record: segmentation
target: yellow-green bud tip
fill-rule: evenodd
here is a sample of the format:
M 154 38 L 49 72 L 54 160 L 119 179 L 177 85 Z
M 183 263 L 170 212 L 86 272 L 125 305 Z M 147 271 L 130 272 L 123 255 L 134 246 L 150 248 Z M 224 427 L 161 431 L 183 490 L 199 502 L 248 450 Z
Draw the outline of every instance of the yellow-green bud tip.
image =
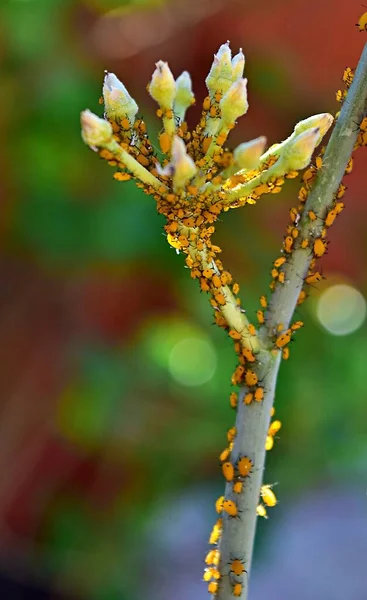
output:
M 127 118 L 132 125 L 134 122 L 136 113 L 138 112 L 138 106 L 134 99 L 131 97 L 123 83 L 118 79 L 114 73 L 106 73 L 103 86 L 103 93 L 106 115 L 109 119 L 116 120 Z
M 176 80 L 176 94 L 174 104 L 175 111 L 184 111 L 190 106 L 194 103 L 194 95 L 192 91 L 192 83 L 191 78 L 188 72 L 184 71 Z
M 167 63 L 160 60 L 156 64 L 156 68 L 153 74 L 149 87 L 149 93 L 162 109 L 172 109 L 176 93 L 176 84 L 172 73 Z
M 245 64 L 245 57 L 243 53 L 241 48 L 238 53 L 232 59 L 231 64 L 232 62 L 233 77 L 233 81 L 235 81 L 243 77 L 244 68 Z
M 327 113 L 321 113 L 310 117 L 301 121 L 295 126 L 294 130 L 294 134 L 298 135 L 311 128 L 319 127 L 320 132 L 320 139 L 316 145 L 318 145 L 333 123 L 334 118 L 331 114 Z
M 96 150 L 101 146 L 105 145 L 111 140 L 113 132 L 112 129 L 111 124 L 107 121 L 98 117 L 88 109 L 81 112 L 81 125 L 82 131 L 81 133 L 83 141 L 94 150 Z
M 236 147 L 233 153 L 235 164 L 240 169 L 255 169 L 257 166 L 260 158 L 264 151 L 267 141 L 265 136 L 261 136 L 257 138 L 248 142 L 243 143 Z
M 171 153 L 172 157 L 172 164 L 174 171 L 173 178 L 173 185 L 174 189 L 178 189 L 184 187 L 195 175 L 197 171 L 197 167 L 191 157 L 187 153 L 186 146 L 183 140 L 179 136 L 174 136 L 172 143 Z
M 234 123 L 237 118 L 245 114 L 248 110 L 247 89 L 247 79 L 240 78 L 232 84 L 227 92 L 220 101 L 220 104 L 222 119 L 228 124 Z
M 216 55 L 214 55 L 214 59 L 209 73 L 205 81 L 210 95 L 213 95 L 217 90 L 223 93 L 227 92 L 234 80 L 233 75 L 233 69 L 231 61 L 231 52 L 229 44 L 229 40 L 226 43 L 221 45 Z
M 318 126 L 305 131 L 294 138 L 294 141 L 287 147 L 286 154 L 287 166 L 289 170 L 301 170 L 308 166 L 310 162 L 313 153 L 320 140 L 320 130 Z

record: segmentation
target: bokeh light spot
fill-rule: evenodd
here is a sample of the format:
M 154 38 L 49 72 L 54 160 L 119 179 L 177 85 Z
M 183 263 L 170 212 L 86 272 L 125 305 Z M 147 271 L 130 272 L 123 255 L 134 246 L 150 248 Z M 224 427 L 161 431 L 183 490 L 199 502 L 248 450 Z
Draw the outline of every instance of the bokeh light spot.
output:
M 324 328 L 330 333 L 334 335 L 347 335 L 357 330 L 362 324 L 366 317 L 366 301 L 362 294 L 356 289 L 351 286 L 343 284 L 338 284 L 330 287 L 323 292 L 319 299 L 317 307 L 317 317 Z
M 182 385 L 189 386 L 199 386 L 205 383 L 211 379 L 215 373 L 217 362 L 216 353 L 212 344 L 207 340 L 196 337 L 187 337 L 177 342 L 172 349 L 169 358 L 169 370 L 173 378 Z

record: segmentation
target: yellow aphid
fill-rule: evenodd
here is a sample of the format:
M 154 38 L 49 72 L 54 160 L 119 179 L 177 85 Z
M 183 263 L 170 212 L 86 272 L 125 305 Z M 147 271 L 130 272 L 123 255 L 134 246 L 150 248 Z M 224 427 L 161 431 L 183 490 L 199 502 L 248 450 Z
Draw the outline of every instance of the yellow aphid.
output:
M 182 247 L 181 243 L 179 241 L 176 236 L 174 236 L 169 233 L 167 235 L 167 240 L 170 245 L 177 250 L 180 250 Z
M 289 358 L 290 352 L 289 347 L 284 347 L 286 348 L 283 348 L 282 352 L 282 356 L 283 360 L 288 360 Z
M 298 194 L 298 198 L 302 203 L 306 201 L 307 200 L 308 192 L 306 188 L 305 187 L 301 187 Z
M 268 435 L 274 437 L 282 427 L 281 421 L 277 420 L 275 420 L 269 425 Z
M 216 500 L 215 505 L 216 511 L 219 515 L 222 512 L 223 508 L 224 496 L 221 496 Z
M 340 214 L 344 208 L 345 206 L 346 205 L 342 202 L 338 202 L 334 205 L 334 209 L 338 215 L 339 214 Z
M 229 482 L 233 481 L 234 477 L 234 468 L 231 462 L 226 462 L 222 464 L 222 472 L 227 482 Z
M 240 559 L 236 558 L 230 562 L 230 570 L 229 572 L 234 574 L 234 575 L 238 577 L 242 575 L 242 574 L 247 572 L 244 566 L 244 561 Z
M 241 339 L 241 335 L 238 331 L 232 330 L 229 331 L 229 335 L 232 339 L 236 340 L 240 340 Z
M 217 544 L 220 538 L 222 531 L 222 518 L 219 518 L 215 524 L 209 538 L 209 544 Z
M 160 134 L 159 138 L 159 142 L 161 149 L 164 154 L 168 154 L 169 151 L 171 146 L 171 139 L 168 133 L 164 132 Z
M 232 588 L 232 595 L 235 597 L 240 597 L 242 593 L 243 586 L 242 583 L 238 582 L 235 582 Z
M 273 415 L 274 417 L 275 412 L 275 408 L 273 407 L 272 406 L 270 413 L 271 418 Z
M 279 271 L 275 268 L 274 267 L 271 271 L 271 275 L 273 279 L 276 279 L 279 275 Z
M 308 213 L 308 216 L 311 221 L 314 221 L 318 218 L 317 217 L 314 211 L 310 210 Z
M 227 285 L 231 283 L 232 281 L 232 275 L 227 271 L 223 271 L 221 274 L 220 278 L 221 278 L 222 285 Z
M 357 24 L 356 25 L 358 28 L 360 32 L 365 31 L 367 31 L 367 12 L 364 12 L 359 19 Z
M 250 392 L 244 396 L 244 403 L 247 405 L 251 404 L 252 400 L 253 402 L 254 394 Z
M 336 195 L 337 200 L 338 199 L 341 199 L 344 195 L 346 190 L 346 186 L 345 185 L 341 183 L 338 188 Z
M 258 377 L 257 375 L 253 370 L 249 369 L 245 371 L 245 379 L 246 385 L 250 387 L 256 385 L 258 381 Z
M 253 324 L 250 323 L 248 326 L 248 330 L 250 334 L 250 335 L 255 336 L 256 334 L 256 329 Z
M 205 558 L 205 563 L 208 565 L 212 565 L 216 566 L 219 564 L 220 554 L 219 550 L 217 549 L 212 549 L 210 550 L 209 550 Z
M 296 224 L 297 224 L 298 221 L 300 216 L 298 211 L 297 208 L 291 208 L 290 211 L 290 217 L 292 222 Z
M 291 338 L 291 331 L 289 328 L 288 330 L 281 334 L 276 340 L 275 344 L 277 348 L 282 348 L 290 342 Z
M 207 292 L 210 290 L 210 287 L 206 279 L 205 278 L 201 278 L 200 281 L 200 287 L 202 291 Z
M 264 313 L 262 310 L 258 310 L 257 313 L 257 317 L 259 324 L 263 324 L 265 322 Z
M 236 503 L 230 500 L 225 500 L 223 504 L 223 511 L 227 513 L 230 517 L 237 517 L 238 513 L 238 509 Z
M 263 400 L 264 396 L 264 388 L 260 387 L 257 387 L 254 394 L 255 401 L 260 402 Z
M 354 158 L 350 157 L 346 166 L 345 170 L 345 174 L 350 174 L 353 168 L 353 159 Z
M 230 395 L 230 406 L 235 409 L 236 407 L 237 409 L 238 401 L 238 395 L 236 392 L 232 392 Z
M 253 466 L 253 462 L 250 458 L 246 456 L 241 456 L 237 462 L 237 468 L 239 473 L 242 477 L 246 477 L 250 475 Z
M 260 516 L 264 518 L 268 518 L 267 516 L 267 512 L 265 507 L 261 504 L 260 503 L 257 507 L 256 511 L 258 516 Z
M 266 309 L 267 307 L 267 300 L 265 296 L 263 294 L 260 298 L 260 304 L 263 309 Z
M 297 321 L 291 325 L 290 329 L 293 331 L 295 331 L 303 327 L 304 325 L 305 324 L 301 321 Z
M 231 427 L 227 432 L 227 438 L 229 442 L 231 442 L 233 441 L 235 437 L 237 432 L 236 427 Z
M 301 290 L 301 291 L 298 298 L 297 303 L 298 306 L 302 304 L 306 298 L 307 296 L 305 290 Z
M 267 451 L 271 450 L 273 448 L 274 442 L 273 437 L 268 435 L 266 438 L 265 449 Z
M 278 281 L 279 283 L 283 284 L 285 280 L 285 274 L 286 273 L 282 272 L 279 274 Z
M 222 306 L 224 306 L 226 304 L 226 300 L 224 294 L 220 293 L 215 293 L 214 296 L 215 300 Z
M 213 594 L 213 595 L 217 593 L 218 589 L 218 582 L 216 581 L 210 581 L 208 584 L 208 593 Z
M 211 580 L 212 579 L 219 580 L 221 576 L 219 570 L 214 567 L 209 567 L 204 570 L 203 580 L 207 582 Z
M 225 448 L 221 453 L 219 456 L 219 460 L 222 462 L 225 462 L 230 455 L 231 452 L 229 448 Z
M 274 267 L 278 268 L 284 264 L 286 262 L 286 258 L 283 256 L 281 257 L 280 257 L 273 262 Z
M 319 170 L 322 166 L 323 162 L 321 156 L 317 156 L 315 162 L 317 170 L 318 168 Z
M 306 248 L 307 248 L 309 244 L 309 240 L 307 239 L 303 239 L 301 243 L 301 248 L 305 249 Z
M 272 490 L 270 485 L 263 485 L 260 492 L 263 502 L 269 507 L 274 507 L 277 503 L 277 499 L 275 494 Z
M 203 109 L 204 111 L 208 111 L 210 107 L 211 103 L 211 100 L 209 96 L 208 96 L 204 98 L 203 105 Z
M 319 258 L 320 257 L 326 252 L 327 247 L 327 243 L 322 240 L 321 238 L 317 238 L 314 243 L 313 248 L 314 255 Z
M 126 181 L 131 179 L 131 175 L 127 173 L 117 172 L 113 174 L 114 179 L 115 179 L 119 181 Z
M 354 70 L 349 67 L 346 67 L 346 68 L 344 71 L 342 79 L 343 81 L 346 85 L 348 87 L 350 86 L 353 80 L 354 76 Z
M 232 289 L 234 295 L 237 295 L 239 292 L 240 288 L 238 283 L 234 283 Z
M 233 385 L 237 385 L 242 381 L 242 377 L 245 371 L 245 369 L 243 365 L 238 365 L 235 370 L 233 374 L 232 373 L 231 381 Z
M 284 240 L 283 245 L 285 252 L 289 253 L 292 251 L 293 243 L 294 240 L 293 237 L 288 235 L 289 236 L 286 236 Z
M 242 354 L 247 361 L 251 363 L 256 361 L 256 358 L 253 353 L 249 348 L 243 348 L 242 350 Z
M 232 491 L 237 494 L 239 494 L 242 492 L 243 488 L 243 482 L 241 481 L 236 481 L 233 485 Z
M 219 289 L 220 288 L 222 284 L 221 283 L 220 277 L 216 274 L 213 274 L 212 279 L 212 283 L 214 286 L 214 287 Z

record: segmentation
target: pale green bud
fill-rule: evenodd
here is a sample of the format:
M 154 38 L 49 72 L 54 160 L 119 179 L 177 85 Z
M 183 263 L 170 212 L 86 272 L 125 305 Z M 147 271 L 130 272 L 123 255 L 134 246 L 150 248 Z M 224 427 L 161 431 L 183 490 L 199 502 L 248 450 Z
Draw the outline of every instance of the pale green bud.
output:
M 236 147 L 233 153 L 234 161 L 236 166 L 238 166 L 238 169 L 244 169 L 248 170 L 255 169 L 258 165 L 260 157 L 263 154 L 267 140 L 263 135 L 257 138 L 248 142 L 243 143 Z
M 172 109 L 176 94 L 176 83 L 172 73 L 167 63 L 160 60 L 156 63 L 156 67 L 149 85 L 149 93 L 162 109 Z
M 192 91 L 192 85 L 191 78 L 188 72 L 184 71 L 176 80 L 176 94 L 174 102 L 174 108 L 175 114 L 181 119 L 179 120 L 184 120 L 186 110 L 194 103 L 194 95 Z
M 308 129 L 294 138 L 292 142 L 288 144 L 281 156 L 282 160 L 286 163 L 288 170 L 296 170 L 296 171 L 304 169 L 310 163 L 312 155 L 320 139 L 320 129 L 317 127 Z
M 104 80 L 103 93 L 105 107 L 105 111 L 107 118 L 117 121 L 127 118 L 132 126 L 135 120 L 135 116 L 138 111 L 138 106 L 134 99 L 131 97 L 123 83 L 118 79 L 114 73 L 107 73 Z
M 113 132 L 111 124 L 104 119 L 98 117 L 88 109 L 81 112 L 81 126 L 82 130 L 81 133 L 83 141 L 94 150 L 110 142 L 112 138 Z
M 321 142 L 321 140 L 327 132 L 331 126 L 334 120 L 333 116 L 328 113 L 322 113 L 310 117 L 297 123 L 294 129 L 294 134 L 298 135 L 309 129 L 318 127 L 320 134 L 320 138 L 316 146 Z
M 231 62 L 233 71 L 233 81 L 235 81 L 243 77 L 244 68 L 245 64 L 245 57 L 242 51 L 242 49 L 240 49 L 238 53 L 238 54 L 233 57 Z
M 234 123 L 236 119 L 245 114 L 248 110 L 247 89 L 247 79 L 240 79 L 233 83 L 227 92 L 223 97 L 220 102 L 221 113 L 223 121 L 228 124 Z
M 220 91 L 224 94 L 227 92 L 234 80 L 233 77 L 233 69 L 231 61 L 231 51 L 229 45 L 229 41 L 225 44 L 222 44 L 214 58 L 210 71 L 205 81 L 209 92 L 213 96 L 216 91 Z
M 186 146 L 183 140 L 179 136 L 174 136 L 173 138 L 171 150 L 171 163 L 174 171 L 172 180 L 174 190 L 179 189 L 185 186 L 197 173 L 197 168 L 192 158 L 187 153 Z

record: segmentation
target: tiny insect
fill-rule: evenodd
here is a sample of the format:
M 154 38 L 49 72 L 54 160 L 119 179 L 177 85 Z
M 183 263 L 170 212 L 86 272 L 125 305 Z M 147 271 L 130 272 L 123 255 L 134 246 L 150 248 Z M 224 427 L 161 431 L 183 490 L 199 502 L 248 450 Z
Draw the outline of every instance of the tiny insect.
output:
M 274 441 L 273 437 L 268 435 L 266 438 L 265 449 L 266 451 L 270 451 L 273 447 L 274 443 Z
M 277 503 L 277 499 L 275 494 L 271 488 L 273 486 L 267 485 L 263 485 L 261 488 L 261 492 L 260 492 L 263 502 L 269 507 L 274 507 Z
M 365 31 L 367 31 L 367 12 L 364 12 L 359 19 L 357 24 L 356 25 L 358 28 L 360 32 Z
M 229 517 L 236 518 L 238 515 L 238 508 L 234 501 L 229 500 L 225 500 L 223 504 L 223 511 L 227 513 Z
M 232 491 L 237 494 L 239 494 L 242 492 L 243 488 L 243 482 L 241 481 L 236 481 L 233 485 Z
M 267 300 L 265 296 L 263 294 L 260 298 L 260 304 L 263 309 L 267 308 Z
M 238 597 L 240 597 L 242 593 L 242 589 L 243 587 L 242 583 L 238 582 L 234 583 L 234 584 L 232 588 L 232 592 L 233 596 Z
M 218 590 L 218 582 L 216 581 L 212 581 L 208 583 L 208 592 L 211 594 L 216 594 Z
M 280 420 L 275 420 L 269 425 L 268 435 L 274 437 L 278 432 L 281 428 L 282 425 Z
M 236 409 L 238 404 L 238 395 L 236 392 L 232 392 L 230 395 L 230 404 L 231 408 Z
M 239 558 L 233 558 L 229 564 L 230 564 L 230 571 L 228 572 L 232 573 L 238 577 L 247 572 L 244 566 L 244 560 Z
M 219 460 L 222 462 L 225 462 L 229 456 L 231 452 L 229 448 L 225 448 L 221 453 L 219 456 Z
M 221 496 L 216 500 L 215 505 L 216 511 L 219 515 L 222 512 L 223 508 L 224 496 Z
M 231 462 L 226 462 L 222 464 L 222 472 L 227 482 L 229 482 L 233 481 L 234 477 L 234 468 Z
M 314 255 L 319 258 L 320 257 L 326 252 L 327 247 L 327 243 L 322 240 L 321 238 L 317 238 L 314 243 L 313 248 Z
M 237 468 L 240 475 L 240 476 L 245 477 L 249 476 L 252 470 L 253 464 L 252 460 L 249 457 L 245 456 L 241 456 L 237 462 Z
M 268 518 L 267 516 L 267 512 L 265 507 L 261 504 L 260 503 L 257 507 L 256 511 L 258 516 L 260 516 L 264 518 Z
M 287 331 L 283 333 L 279 336 L 278 337 L 275 342 L 276 347 L 280 349 L 287 345 L 290 342 L 291 338 L 291 331 L 289 328 Z
M 205 562 L 207 565 L 211 565 L 218 566 L 220 558 L 220 553 L 218 549 L 213 549 L 209 550 L 205 558 Z
M 246 385 L 248 385 L 250 387 L 256 385 L 258 381 L 258 377 L 256 373 L 253 370 L 249 369 L 245 371 L 245 379 Z

